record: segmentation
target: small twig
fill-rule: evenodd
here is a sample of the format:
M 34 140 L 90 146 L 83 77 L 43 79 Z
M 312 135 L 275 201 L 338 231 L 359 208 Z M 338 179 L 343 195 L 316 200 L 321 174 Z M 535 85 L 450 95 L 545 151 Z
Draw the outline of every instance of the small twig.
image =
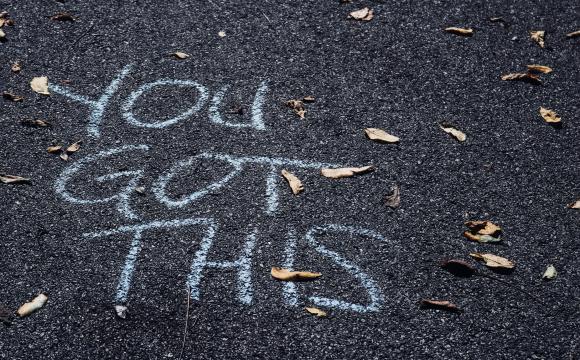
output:
M 185 344 L 188 328 L 189 311 L 190 305 L 190 301 L 191 289 L 188 284 L 187 289 L 188 287 L 187 298 L 187 305 L 185 323 L 184 331 L 181 349 L 179 359 L 181 360 L 184 350 Z

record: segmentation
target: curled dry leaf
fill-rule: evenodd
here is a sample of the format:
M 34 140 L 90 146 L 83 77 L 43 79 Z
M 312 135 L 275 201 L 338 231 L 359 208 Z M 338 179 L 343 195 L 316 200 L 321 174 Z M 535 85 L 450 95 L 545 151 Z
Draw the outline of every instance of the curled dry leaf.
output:
M 23 304 L 17 311 L 18 315 L 21 317 L 27 316 L 34 312 L 35 311 L 43 307 L 47 301 L 48 297 L 44 294 L 40 294 L 36 297 L 30 302 Z
M 302 182 L 294 175 L 286 170 L 282 170 L 281 175 L 287 180 L 292 191 L 294 195 L 296 195 L 303 191 L 304 189 Z
M 323 275 L 321 273 L 304 271 L 292 271 L 278 267 L 271 267 L 271 276 L 277 280 L 286 281 L 291 281 L 310 280 L 318 278 Z
M 7 184 L 16 183 L 25 183 L 30 182 L 30 179 L 19 176 L 3 174 L 0 174 L 0 182 Z
M 568 206 L 566 207 L 573 209 L 580 209 L 580 199 L 576 201 L 566 205 Z
M 30 127 L 47 127 L 51 126 L 49 122 L 40 119 L 32 120 L 28 119 L 26 120 L 22 120 L 21 123 L 22 125 Z
M 3 91 L 3 98 L 14 102 L 20 102 L 24 100 L 24 97 L 13 94 L 5 91 L 4 93 Z
M 54 146 L 50 146 L 47 148 L 47 152 L 50 153 L 60 153 L 62 149 L 62 146 L 58 145 Z
M 540 111 L 539 109 L 540 114 L 544 120 L 548 123 L 559 123 L 561 122 L 561 118 L 552 110 L 544 108 L 545 107 L 540 107 Z
M 40 94 L 46 95 L 50 95 L 49 91 L 48 90 L 48 79 L 45 75 L 41 77 L 35 77 L 31 80 L 30 85 L 33 91 L 34 91 Z
M 461 142 L 464 142 L 466 139 L 466 134 L 461 131 L 450 125 L 444 124 L 440 124 L 439 126 L 442 130 L 451 135 L 456 139 Z
M 176 52 L 172 54 L 175 58 L 180 59 L 185 59 L 190 57 L 190 55 L 186 53 L 177 51 L 178 52 Z
M 71 14 L 64 12 L 60 12 L 50 17 L 51 20 L 56 21 L 66 21 L 73 22 L 76 20 Z
M 123 305 L 115 305 L 114 307 L 117 316 L 122 319 L 126 319 L 127 313 L 127 307 Z
M 11 71 L 17 73 L 19 73 L 20 72 L 22 68 L 20 63 L 18 62 L 14 62 L 11 66 Z
M 491 243 L 500 242 L 502 238 L 492 236 L 490 235 L 482 235 L 475 233 L 476 234 L 467 231 L 463 233 L 464 237 L 472 241 L 474 241 L 482 243 Z
M 399 186 L 395 184 L 391 189 L 391 194 L 386 196 L 386 205 L 393 209 L 398 208 L 400 205 L 400 191 Z
M 76 152 L 80 149 L 82 142 L 83 141 L 78 141 L 74 143 L 67 147 L 66 152 L 68 153 L 72 153 Z
M 473 29 L 469 28 L 450 27 L 443 29 L 447 32 L 462 36 L 472 36 L 474 32 Z
M 471 231 L 473 233 L 483 235 L 494 235 L 497 233 L 501 232 L 501 227 L 489 221 L 468 221 L 464 223 Z
M 544 40 L 545 36 L 545 31 L 529 31 L 531 39 L 537 43 L 541 48 L 544 48 L 545 44 Z
M 547 66 L 546 66 L 534 64 L 530 65 L 527 65 L 528 71 L 536 72 L 541 73 L 547 74 L 552 72 L 553 70 L 553 69 Z
M 318 317 L 326 317 L 327 315 L 328 314 L 324 311 L 320 309 L 313 307 L 306 307 L 305 310 L 309 313 L 317 316 Z
M 375 170 L 373 165 L 368 165 L 370 166 L 358 167 L 345 168 L 331 169 L 321 169 L 321 175 L 330 178 L 339 179 L 337 178 L 351 177 L 355 175 L 362 174 Z
M 522 81 L 527 82 L 538 85 L 542 83 L 541 82 L 540 78 L 536 75 L 532 74 L 528 72 L 529 73 L 515 73 L 505 74 L 501 76 L 501 80 L 508 81 Z
M 470 264 L 465 261 L 461 260 L 453 259 L 448 260 L 441 261 L 441 267 L 454 275 L 464 277 L 468 277 L 472 275 L 476 272 L 475 268 Z
M 470 256 L 477 260 L 484 261 L 485 265 L 491 268 L 511 269 L 515 267 L 514 263 L 507 259 L 493 254 L 485 253 L 471 253 Z
M 455 312 L 459 312 L 460 310 L 456 305 L 449 301 L 445 300 L 422 299 L 420 304 L 420 308 L 425 309 L 437 309 Z
M 356 20 L 364 21 L 368 21 L 372 20 L 374 16 L 373 11 L 374 10 L 367 8 L 369 7 L 366 7 L 359 10 L 354 11 L 349 14 L 350 17 Z
M 304 120 L 306 111 L 304 107 L 304 103 L 300 100 L 291 99 L 286 102 L 286 105 L 294 110 L 294 111 L 302 120 L 303 118 Z
M 546 269 L 542 277 L 544 279 L 549 280 L 553 279 L 557 276 L 557 272 L 555 267 L 553 265 L 549 265 Z
M 579 30 L 577 31 L 576 31 L 566 34 L 566 37 L 571 38 L 580 37 L 580 30 Z
M 368 128 L 364 129 L 366 136 L 371 140 L 379 142 L 388 143 L 398 143 L 400 139 L 397 137 L 389 134 L 383 130 L 378 128 Z

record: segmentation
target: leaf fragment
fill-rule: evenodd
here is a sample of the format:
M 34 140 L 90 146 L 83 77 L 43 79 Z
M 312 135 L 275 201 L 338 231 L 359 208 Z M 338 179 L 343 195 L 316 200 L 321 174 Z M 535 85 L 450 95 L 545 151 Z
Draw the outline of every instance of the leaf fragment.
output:
M 0 30 L 0 40 L 4 40 L 6 36 L 5 32 L 1 29 Z
M 485 265 L 491 268 L 512 269 L 516 265 L 511 261 L 507 259 L 493 254 L 487 253 L 470 253 L 470 256 L 477 260 L 484 261 Z
M 69 160 L 69 156 L 67 152 L 65 151 L 63 152 L 61 152 L 59 156 L 63 161 L 67 161 Z
M 453 126 L 443 123 L 438 126 L 445 132 L 449 134 L 454 137 L 457 141 L 464 142 L 466 139 L 466 134 L 459 130 Z
M 474 241 L 482 243 L 493 243 L 500 242 L 501 238 L 488 235 L 474 234 L 470 232 L 467 231 L 463 233 L 463 234 L 466 238 L 472 241 Z
M 127 307 L 123 305 L 115 305 L 114 307 L 117 316 L 122 319 L 126 319 L 127 315 Z
M 544 37 L 545 39 L 545 31 L 529 31 L 531 39 L 537 43 L 541 48 L 544 48 L 545 44 Z
M 303 191 L 304 189 L 302 182 L 293 174 L 284 169 L 281 172 L 282 176 L 286 179 L 294 195 L 296 195 Z
M 290 271 L 290 270 L 278 267 L 271 267 L 271 276 L 277 280 L 286 281 L 291 281 L 310 280 L 315 279 L 323 275 L 317 272 L 299 271 Z
M 17 311 L 17 312 L 20 317 L 24 317 L 27 316 L 41 308 L 46 304 L 48 297 L 44 294 L 40 294 L 34 298 L 31 302 L 28 302 L 22 305 Z
M 471 231 L 473 233 L 484 235 L 494 235 L 501 232 L 501 227 L 489 221 L 468 221 L 464 223 Z
M 368 165 L 370 166 L 358 167 L 342 168 L 332 169 L 326 168 L 321 170 L 321 175 L 330 178 L 339 179 L 337 178 L 351 177 L 355 175 L 362 174 L 373 171 L 375 169 L 373 165 Z
M 175 58 L 180 59 L 185 59 L 190 57 L 190 55 L 186 53 L 178 51 L 177 51 L 172 54 Z
M 576 201 L 569 204 L 567 204 L 567 207 L 571 209 L 580 209 L 580 199 Z
M 69 13 L 64 12 L 60 12 L 51 16 L 50 19 L 54 21 L 65 21 L 74 22 L 76 19 Z
M 422 299 L 420 303 L 420 308 L 423 309 L 436 309 L 449 311 L 454 312 L 458 312 L 461 310 L 455 304 L 449 301 L 445 300 Z
M 547 74 L 552 72 L 553 70 L 553 69 L 547 66 L 535 64 L 531 64 L 533 65 L 527 65 L 528 71 L 536 72 L 541 73 Z
M 529 73 L 513 73 L 505 74 L 501 76 L 501 80 L 506 81 L 522 81 L 527 82 L 538 85 L 542 83 L 540 79 L 537 75 L 527 72 Z
M 396 136 L 389 134 L 383 130 L 379 128 L 365 128 L 364 130 L 366 135 L 369 139 L 377 142 L 388 143 L 398 143 L 400 139 Z
M 19 73 L 20 72 L 22 68 L 20 62 L 14 62 L 11 66 L 11 71 L 17 73 Z
M 445 260 L 440 263 L 441 267 L 449 272 L 454 275 L 462 277 L 468 277 L 472 275 L 476 272 L 475 268 L 470 264 L 465 261 L 456 259 L 448 259 L 450 260 Z
M 218 34 L 218 36 L 222 38 L 226 36 L 226 35 L 225 31 L 219 31 Z
M 447 28 L 445 28 L 444 31 L 458 35 L 463 36 L 472 36 L 474 33 L 473 29 L 469 28 L 449 27 Z
M 3 98 L 14 102 L 20 102 L 24 100 L 24 97 L 8 92 L 4 91 L 2 95 L 3 95 Z
M 314 315 L 318 317 L 327 317 L 327 313 L 324 311 L 315 307 L 305 307 L 305 310 L 309 313 Z
M 559 123 L 561 122 L 561 118 L 552 110 L 542 107 L 540 107 L 540 111 L 539 109 L 540 114 L 544 120 L 548 123 Z
M 0 182 L 7 184 L 16 183 L 25 183 L 30 182 L 30 179 L 19 176 L 4 174 L 0 174 Z
M 548 265 L 542 277 L 543 279 L 548 280 L 554 279 L 557 275 L 557 271 L 555 267 L 554 266 L 550 264 L 551 265 Z
M 58 145 L 54 145 L 56 146 L 50 146 L 47 148 L 47 152 L 50 153 L 60 153 L 62 149 L 62 146 Z
M 566 34 L 566 37 L 571 38 L 580 37 L 580 30 L 579 30 Z
M 66 152 L 68 153 L 72 153 L 76 152 L 80 149 L 82 142 L 83 141 L 78 141 L 74 143 L 67 147 Z
M 315 97 L 310 95 L 308 96 L 303 97 L 302 101 L 306 103 L 311 103 L 315 102 Z
M 30 127 L 50 127 L 51 125 L 50 123 L 44 120 L 38 119 L 33 120 L 27 119 L 26 120 L 22 120 L 21 123 L 22 125 Z
M 305 117 L 306 110 L 305 110 L 303 101 L 294 99 L 293 99 L 286 101 L 286 106 L 287 106 L 293 109 L 296 114 L 301 118 L 299 119 L 304 119 Z
M 363 8 L 355 11 L 353 11 L 348 15 L 352 18 L 356 20 L 364 21 L 368 21 L 372 20 L 374 16 L 373 11 L 373 10 L 367 7 Z
M 40 77 L 35 77 L 31 80 L 30 85 L 33 91 L 34 91 L 40 94 L 46 95 L 50 95 L 49 91 L 48 90 L 48 79 L 45 75 Z
M 386 198 L 385 198 L 387 206 L 393 209 L 398 208 L 400 205 L 400 190 L 399 186 L 395 184 L 395 185 L 392 186 L 391 190 L 391 194 L 386 196 Z

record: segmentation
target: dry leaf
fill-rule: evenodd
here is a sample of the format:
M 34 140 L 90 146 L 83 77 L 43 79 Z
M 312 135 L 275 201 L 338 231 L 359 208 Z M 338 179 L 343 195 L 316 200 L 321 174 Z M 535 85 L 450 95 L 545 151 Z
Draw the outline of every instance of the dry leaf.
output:
M 303 110 L 295 110 L 295 113 L 301 118 L 299 119 L 304 119 L 305 117 L 306 110 L 302 109 Z
M 1 29 L 0 30 L 0 40 L 4 40 L 6 36 L 5 32 Z
M 483 235 L 471 233 L 467 231 L 463 233 L 464 236 L 470 240 L 482 243 L 486 243 L 491 242 L 489 243 L 500 242 L 501 238 L 488 235 Z
M 552 110 L 547 109 L 542 107 L 540 107 L 540 111 L 539 109 L 540 114 L 544 120 L 548 123 L 559 123 L 561 122 L 561 118 L 557 116 L 557 114 Z
M 14 183 L 25 183 L 30 181 L 30 179 L 19 176 L 3 174 L 0 174 L 0 182 L 7 184 Z
M 530 35 L 531 39 L 537 43 L 541 48 L 544 48 L 545 45 L 544 40 L 545 35 L 545 31 L 530 31 Z
M 302 100 L 302 101 L 307 103 L 311 103 L 315 101 L 315 97 L 313 96 L 305 96 Z
M 68 161 L 69 157 L 69 156 L 66 151 L 61 153 L 60 153 L 59 157 L 64 161 Z
M 3 91 L 3 96 L 5 99 L 10 100 L 14 102 L 20 102 L 24 100 L 24 97 L 13 94 L 5 91 L 4 93 Z
M 476 271 L 474 267 L 468 263 L 462 260 L 452 259 L 448 260 L 441 261 L 441 267 L 454 275 L 464 277 L 468 277 L 474 274 Z
M 469 28 L 450 27 L 443 29 L 447 32 L 449 32 L 457 35 L 466 36 L 472 36 L 474 32 L 473 29 Z
M 368 21 L 372 20 L 374 16 L 373 14 L 373 10 L 367 7 L 364 8 L 356 11 L 354 11 L 349 14 L 351 18 L 356 19 L 354 20 Z
M 82 142 L 83 141 L 78 141 L 74 143 L 67 147 L 66 152 L 68 153 L 72 153 L 76 152 L 80 149 Z
M 76 20 L 71 14 L 64 12 L 60 12 L 62 13 L 58 13 L 50 17 L 51 20 L 56 21 L 68 21 L 73 22 Z
M 286 281 L 290 281 L 309 280 L 317 278 L 323 275 L 317 272 L 297 271 L 292 271 L 278 267 L 271 267 L 271 276 L 277 280 Z
M 390 143 L 398 143 L 400 139 L 397 137 L 389 134 L 383 130 L 378 128 L 368 128 L 364 129 L 366 136 L 371 140 L 379 142 Z
M 442 124 L 438 125 L 442 130 L 456 138 L 458 141 L 463 142 L 466 140 L 466 134 L 461 131 L 450 125 Z
M 553 265 L 549 265 L 546 269 L 543 275 L 543 279 L 549 280 L 553 279 L 557 276 L 557 272 L 555 267 Z
M 11 66 L 11 71 L 17 73 L 21 71 L 21 64 L 18 62 L 14 62 Z
M 127 313 L 127 307 L 123 305 L 115 305 L 114 307 L 117 316 L 122 319 L 126 319 Z
M 218 34 L 218 36 L 223 38 L 223 37 L 227 36 L 226 35 L 225 31 L 219 31 Z
M 470 229 L 472 233 L 483 235 L 493 235 L 497 233 L 501 232 L 501 227 L 489 221 L 468 221 L 464 223 Z
M 527 65 L 528 71 L 543 73 L 545 74 L 550 73 L 554 70 L 553 69 L 547 66 L 533 64 L 531 65 Z
M 41 77 L 34 77 L 30 83 L 32 90 L 40 94 L 46 95 L 50 95 L 49 91 L 48 90 L 48 79 L 45 75 Z
M 575 209 L 580 209 L 580 199 L 576 201 L 567 205 L 568 208 Z
M 385 200 L 386 200 L 387 207 L 388 206 L 393 209 L 398 208 L 400 205 L 400 191 L 399 186 L 395 184 L 391 189 L 391 194 L 386 196 Z
M 136 187 L 134 190 L 140 195 L 145 195 L 146 189 L 145 191 L 145 187 L 141 186 L 140 187 Z
M 445 300 L 422 299 L 420 304 L 420 308 L 425 309 L 437 309 L 450 311 L 457 312 L 461 310 L 454 304 L 449 301 Z
M 304 119 L 306 111 L 304 107 L 304 103 L 300 100 L 291 99 L 286 102 L 286 105 L 294 110 L 295 113 L 302 119 Z
M 375 170 L 373 165 L 368 166 L 360 167 L 355 168 L 355 167 L 348 168 L 328 169 L 321 169 L 321 175 L 330 178 L 339 179 L 337 178 L 351 177 L 355 175 L 362 174 Z
M 324 311 L 320 309 L 313 307 L 306 307 L 305 310 L 309 313 L 317 316 L 318 317 L 326 317 L 327 315 L 328 314 Z
M 304 189 L 302 182 L 294 175 L 286 170 L 282 170 L 281 175 L 287 180 L 292 191 L 294 195 L 296 195 L 303 191 Z
M 499 256 L 487 253 L 471 253 L 470 256 L 478 260 L 483 260 L 486 266 L 493 268 L 511 269 L 514 267 L 514 263 L 507 259 Z
M 541 82 L 540 78 L 536 75 L 532 74 L 528 72 L 529 73 L 515 73 L 505 74 L 501 76 L 501 80 L 508 81 L 522 81 L 531 83 L 536 84 L 541 84 Z
M 186 53 L 177 51 L 178 52 L 176 52 L 172 54 L 175 58 L 180 59 L 185 59 L 190 57 L 190 55 Z
M 30 120 L 26 119 L 28 120 L 22 120 L 21 123 L 22 125 L 32 127 L 48 127 L 52 125 L 46 121 L 38 119 L 34 120 Z
M 30 302 L 24 304 L 17 310 L 18 316 L 23 317 L 29 315 L 35 311 L 43 307 L 48 299 L 46 295 L 44 294 L 40 294 L 36 297 Z
M 571 38 L 580 37 L 580 30 L 579 30 L 577 31 L 576 31 L 566 34 L 566 37 Z
M 62 146 L 58 145 L 54 146 L 50 146 L 47 148 L 47 152 L 50 153 L 60 153 L 62 149 Z

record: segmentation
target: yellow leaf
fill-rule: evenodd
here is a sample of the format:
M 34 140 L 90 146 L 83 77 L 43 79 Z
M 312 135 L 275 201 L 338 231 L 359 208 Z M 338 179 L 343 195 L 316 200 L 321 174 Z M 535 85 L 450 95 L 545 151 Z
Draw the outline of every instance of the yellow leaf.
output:
M 367 21 L 368 21 L 372 20 L 374 16 L 373 11 L 374 10 L 367 8 L 369 7 L 366 7 L 359 10 L 354 11 L 350 13 L 350 17 L 356 20 Z
M 317 272 L 297 271 L 292 271 L 278 267 L 271 267 L 271 276 L 277 280 L 286 281 L 290 281 L 309 280 L 317 278 L 323 275 Z
M 177 51 L 178 52 L 176 52 L 172 54 L 175 58 L 180 59 L 185 59 L 190 57 L 190 55 L 186 53 Z
M 554 70 L 553 69 L 547 66 L 533 64 L 531 65 L 527 65 L 527 67 L 529 71 L 533 71 L 543 73 L 545 74 L 550 73 Z
M 326 317 L 327 315 L 328 314 L 324 311 L 314 307 L 306 307 L 305 310 L 311 314 L 315 315 L 318 317 Z
M 397 137 L 389 134 L 383 130 L 378 128 L 368 128 L 364 129 L 365 132 L 367 137 L 371 140 L 373 140 L 379 142 L 391 143 L 395 143 L 399 142 L 400 139 Z
M 41 77 L 36 77 L 31 80 L 30 85 L 32 89 L 32 90 L 40 94 L 46 95 L 50 95 L 50 94 L 48 90 L 48 79 L 45 75 Z
M 449 32 L 457 35 L 466 36 L 472 36 L 474 32 L 473 29 L 469 28 L 450 27 L 443 29 L 447 32 Z
M 47 300 L 47 296 L 44 294 L 40 294 L 36 297 L 30 302 L 24 304 L 17 310 L 18 316 L 23 317 L 29 315 L 35 311 L 43 307 L 45 304 Z
M 545 109 L 547 108 L 540 107 L 540 111 L 539 109 L 540 114 L 545 121 L 549 123 L 559 123 L 561 122 L 561 118 L 557 116 L 557 115 L 553 110 Z
M 471 253 L 470 256 L 478 260 L 484 261 L 486 266 L 493 268 L 511 269 L 515 266 L 514 263 L 507 259 L 499 256 L 487 253 Z
M 303 191 L 304 189 L 302 182 L 294 175 L 286 170 L 282 170 L 281 175 L 287 180 L 292 191 L 294 195 L 296 195 Z
M 452 126 L 440 124 L 441 125 L 439 125 L 442 130 L 456 138 L 458 141 L 463 142 L 466 140 L 466 135 L 461 131 Z
M 537 43 L 541 48 L 544 48 L 545 44 L 544 39 L 545 35 L 545 31 L 530 31 L 530 35 L 531 39 Z
M 368 166 L 360 167 L 355 168 L 355 167 L 348 168 L 328 169 L 321 169 L 321 175 L 330 178 L 335 178 L 335 179 L 354 176 L 354 175 L 366 173 L 374 170 L 373 164 Z

